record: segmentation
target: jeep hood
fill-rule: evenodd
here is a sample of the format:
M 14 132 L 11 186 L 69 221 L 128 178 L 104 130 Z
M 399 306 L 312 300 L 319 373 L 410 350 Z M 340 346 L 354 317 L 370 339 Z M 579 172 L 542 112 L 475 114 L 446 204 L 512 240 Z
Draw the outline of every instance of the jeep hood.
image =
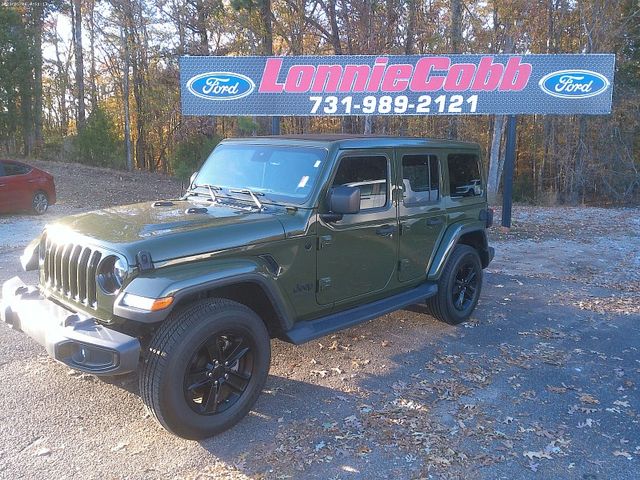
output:
M 154 261 L 161 261 L 201 253 L 209 252 L 281 239 L 285 237 L 283 225 L 278 219 L 278 215 L 286 215 L 284 208 L 270 205 L 263 211 L 234 208 L 218 204 L 211 205 L 185 200 L 175 200 L 154 206 L 154 202 L 150 202 L 114 207 L 67 217 L 46 228 L 54 237 L 67 236 L 68 241 L 86 242 L 125 254 L 132 260 L 139 251 L 149 251 Z M 201 209 L 190 213 L 188 209 Z

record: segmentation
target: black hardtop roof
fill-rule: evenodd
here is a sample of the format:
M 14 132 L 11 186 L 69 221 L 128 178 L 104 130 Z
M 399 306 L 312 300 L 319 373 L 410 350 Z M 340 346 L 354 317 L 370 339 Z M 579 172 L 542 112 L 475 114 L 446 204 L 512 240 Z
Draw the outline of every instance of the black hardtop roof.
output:
M 257 143 L 298 144 L 306 144 L 327 147 L 331 144 L 336 144 L 340 147 L 347 148 L 421 147 L 432 147 L 445 148 L 450 147 L 472 149 L 480 148 L 477 143 L 452 140 L 414 137 L 405 137 L 386 135 L 331 134 L 302 134 L 300 135 L 285 135 L 232 138 L 225 139 L 223 143 Z

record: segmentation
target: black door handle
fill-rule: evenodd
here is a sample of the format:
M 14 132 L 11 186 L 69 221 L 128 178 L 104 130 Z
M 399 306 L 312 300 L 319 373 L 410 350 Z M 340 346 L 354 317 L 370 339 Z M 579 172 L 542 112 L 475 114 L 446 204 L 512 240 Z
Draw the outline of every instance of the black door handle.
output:
M 396 230 L 396 226 L 394 225 L 383 225 L 376 230 L 376 234 L 382 236 L 391 236 Z
M 432 226 L 439 225 L 444 223 L 444 220 L 441 218 L 428 218 L 426 222 L 428 226 Z

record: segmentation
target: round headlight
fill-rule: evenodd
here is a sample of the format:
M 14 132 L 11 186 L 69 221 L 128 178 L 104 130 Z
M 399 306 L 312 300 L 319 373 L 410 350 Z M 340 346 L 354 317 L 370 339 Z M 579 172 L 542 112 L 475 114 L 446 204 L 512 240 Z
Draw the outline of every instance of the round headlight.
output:
M 123 260 L 115 256 L 109 256 L 101 263 L 98 272 L 98 282 L 103 291 L 108 294 L 113 294 L 121 288 L 126 278 L 127 272 L 127 263 Z
M 118 258 L 114 263 L 113 268 L 113 273 L 114 279 L 118 286 L 119 289 L 123 284 L 125 280 L 127 272 L 127 265 L 122 259 Z

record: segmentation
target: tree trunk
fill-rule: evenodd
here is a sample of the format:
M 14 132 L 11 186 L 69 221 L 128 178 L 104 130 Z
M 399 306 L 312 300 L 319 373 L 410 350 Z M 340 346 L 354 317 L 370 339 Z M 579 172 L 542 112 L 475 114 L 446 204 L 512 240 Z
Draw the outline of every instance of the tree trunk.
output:
M 96 110 L 98 104 L 96 80 L 95 42 L 95 22 L 94 18 L 95 0 L 88 0 L 89 11 L 88 22 L 89 30 L 90 52 L 90 98 L 92 111 Z
M 416 0 L 407 0 L 407 22 L 405 43 L 404 47 L 404 51 L 405 55 L 410 55 L 414 52 L 415 40 L 416 18 Z
M 197 0 L 195 5 L 197 17 L 197 30 L 199 38 L 199 55 L 209 55 L 209 45 L 207 25 L 207 17 L 208 17 L 204 1 L 202 0 Z
M 551 149 L 551 144 L 554 125 L 552 117 L 545 114 L 543 124 L 543 154 L 539 165 L 538 166 L 538 171 L 536 177 L 536 200 L 539 200 L 544 190 L 544 177 L 545 169 L 550 161 Z
M 413 55 L 415 43 L 416 11 L 416 4 L 415 0 L 407 0 L 407 7 L 406 34 L 404 46 L 404 55 Z M 399 132 L 402 137 L 408 135 L 408 116 L 401 116 L 399 119 Z
M 67 103 L 66 105 L 68 86 L 68 57 L 66 64 L 63 64 L 60 56 L 59 43 L 59 36 L 56 28 L 53 37 L 53 43 L 56 59 L 57 76 L 58 96 L 58 108 L 60 112 L 59 122 L 60 133 L 63 137 L 67 136 L 69 119 L 68 114 Z
M 451 18 L 451 36 L 450 40 L 452 53 L 457 54 L 461 53 L 462 49 L 462 0 L 450 0 Z M 458 139 L 459 119 L 456 115 L 450 117 L 448 133 L 448 137 L 452 139 Z
M 186 40 L 185 33 L 185 28 L 183 16 L 182 8 L 179 4 L 179 2 L 174 0 L 172 6 L 173 4 L 173 11 L 175 15 L 176 27 L 178 35 L 178 40 L 177 53 L 179 57 L 185 54 L 185 49 Z
M 84 126 L 86 121 L 85 106 L 85 98 L 84 71 L 82 37 L 82 21 L 81 0 L 73 0 L 72 5 L 72 30 L 74 47 L 75 65 L 76 94 L 77 102 L 76 118 L 77 130 L 80 131 Z
M 353 42 L 351 32 L 352 34 L 351 20 L 349 17 L 348 6 L 350 3 L 345 0 L 341 0 L 341 12 L 344 26 L 346 33 L 346 40 L 347 50 L 348 54 L 354 54 Z
M 369 135 L 372 133 L 373 125 L 373 119 L 371 115 L 367 115 L 364 119 L 364 127 L 363 132 L 365 135 Z
M 39 153 L 44 145 L 43 134 L 43 91 L 42 86 L 43 75 L 42 68 L 43 64 L 42 45 L 43 17 L 43 3 L 39 2 L 35 2 L 32 7 L 34 16 L 33 20 L 34 24 L 34 53 L 33 51 L 34 65 L 33 112 L 34 134 L 34 145 L 35 153 Z
M 585 173 L 585 138 L 587 126 L 585 115 L 580 115 L 578 119 L 578 130 L 573 179 L 570 190 L 572 203 L 577 204 L 584 195 Z
M 496 204 L 498 197 L 498 192 L 500 180 L 500 152 L 506 117 L 502 115 L 495 117 L 491 146 L 487 187 L 488 200 L 490 204 Z
M 327 12 L 331 29 L 331 42 L 335 55 L 341 55 L 343 54 L 340 37 L 339 33 L 340 33 L 337 21 L 336 8 L 336 0 L 327 0 Z
M 273 36 L 272 19 L 271 0 L 260 0 L 260 14 L 262 26 L 261 39 L 263 55 L 269 56 L 273 55 Z
M 128 30 L 125 23 L 121 30 L 121 38 L 124 55 L 123 84 L 124 125 L 124 136 L 126 161 L 127 171 L 133 171 L 133 165 L 131 143 L 131 131 L 130 122 L 129 101 L 130 91 L 129 78 L 130 64 L 129 39 Z

